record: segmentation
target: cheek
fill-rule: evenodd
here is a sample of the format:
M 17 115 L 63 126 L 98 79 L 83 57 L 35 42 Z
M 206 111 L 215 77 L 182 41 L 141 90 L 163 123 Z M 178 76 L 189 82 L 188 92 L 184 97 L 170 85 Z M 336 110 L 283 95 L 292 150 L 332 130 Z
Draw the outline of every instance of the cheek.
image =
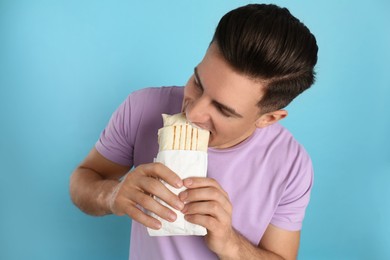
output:
M 214 118 L 214 125 L 216 129 L 217 134 L 222 138 L 227 139 L 234 139 L 240 136 L 244 133 L 249 129 L 249 126 L 243 126 L 242 124 L 238 124 L 231 122 L 228 120 L 220 118 Z
M 182 108 L 182 112 L 187 113 L 190 111 L 194 102 L 194 98 L 190 97 L 192 96 L 185 95 L 183 99 Z
M 214 113 L 213 118 L 213 124 L 215 131 L 218 136 L 223 137 L 231 135 L 233 132 L 237 131 L 226 119 L 221 117 L 220 115 L 215 115 Z
M 185 87 L 184 89 L 183 106 L 183 110 L 188 107 L 191 107 L 191 104 L 197 100 L 200 96 L 198 92 L 194 86 L 189 82 Z
M 191 84 L 192 83 L 187 83 L 186 87 L 185 85 L 184 96 L 191 99 L 196 99 L 199 95 L 199 91 L 197 91 L 196 87 Z

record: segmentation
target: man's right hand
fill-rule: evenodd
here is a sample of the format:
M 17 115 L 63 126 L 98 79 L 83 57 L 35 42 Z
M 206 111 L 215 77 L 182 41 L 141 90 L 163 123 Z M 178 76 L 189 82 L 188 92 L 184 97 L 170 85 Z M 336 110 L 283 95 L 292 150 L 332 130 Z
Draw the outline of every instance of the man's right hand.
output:
M 142 208 L 150 211 L 162 218 L 168 221 L 172 222 L 176 220 L 176 213 L 153 199 L 153 195 L 159 198 L 175 209 L 180 210 L 184 207 L 184 203 L 159 180 L 161 179 L 175 188 L 181 188 L 183 184 L 182 180 L 172 171 L 164 165 L 160 163 L 151 163 L 138 166 L 125 176 L 124 180 L 114 188 L 108 201 L 110 209 L 114 214 L 121 216 L 126 214 L 136 221 L 148 227 L 155 229 L 161 228 L 161 222 L 145 213 Z
M 161 163 L 153 163 L 141 165 L 129 172 L 131 166 L 123 166 L 115 163 L 102 156 L 94 147 L 82 163 L 76 168 L 71 177 L 70 184 L 70 191 L 71 197 L 76 206 L 86 213 L 92 215 L 103 215 L 112 213 L 118 215 L 127 215 L 136 221 L 148 227 L 155 229 L 159 229 L 161 225 L 160 221 L 146 214 L 143 209 L 149 210 L 167 221 L 173 221 L 177 218 L 175 212 L 153 199 L 153 195 L 161 199 L 173 208 L 180 210 L 184 207 L 184 203 L 159 180 L 162 180 L 174 187 L 179 188 L 183 186 L 183 183 L 179 176 Z M 123 181 L 118 180 L 124 176 Z

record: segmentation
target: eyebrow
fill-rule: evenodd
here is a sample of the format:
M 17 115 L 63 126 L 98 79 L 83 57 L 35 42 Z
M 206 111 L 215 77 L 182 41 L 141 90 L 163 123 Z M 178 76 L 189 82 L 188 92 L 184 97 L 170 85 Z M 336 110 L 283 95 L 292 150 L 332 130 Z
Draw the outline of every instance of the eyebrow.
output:
M 222 109 L 226 111 L 232 115 L 233 116 L 238 118 L 242 118 L 243 116 L 236 111 L 235 109 L 221 103 L 215 100 L 212 100 L 212 102 L 213 104 L 218 106 Z M 197 68 L 196 66 L 194 69 L 194 75 L 196 80 L 202 89 L 204 89 L 204 87 L 200 79 Z

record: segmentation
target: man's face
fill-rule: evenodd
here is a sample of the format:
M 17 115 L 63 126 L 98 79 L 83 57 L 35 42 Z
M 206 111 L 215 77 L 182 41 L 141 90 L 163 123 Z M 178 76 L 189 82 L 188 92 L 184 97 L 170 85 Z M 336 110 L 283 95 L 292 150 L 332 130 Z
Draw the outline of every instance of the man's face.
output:
M 194 73 L 185 86 L 183 104 L 183 112 L 185 112 L 188 120 L 200 127 L 210 131 L 210 139 L 209 146 L 215 148 L 226 148 L 231 147 L 241 142 L 249 137 L 259 125 L 257 123 L 260 117 L 260 111 L 257 104 L 263 94 L 262 88 L 262 84 L 236 72 L 228 65 L 219 53 L 214 43 L 209 48 L 204 58 L 196 68 Z

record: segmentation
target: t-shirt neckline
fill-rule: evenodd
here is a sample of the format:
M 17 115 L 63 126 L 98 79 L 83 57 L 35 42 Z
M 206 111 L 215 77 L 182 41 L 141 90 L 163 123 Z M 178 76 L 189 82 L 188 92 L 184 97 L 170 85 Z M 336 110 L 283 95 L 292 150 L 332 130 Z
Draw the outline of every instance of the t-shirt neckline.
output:
M 253 139 L 255 135 L 257 135 L 263 130 L 259 128 L 257 128 L 250 136 L 238 144 L 235 145 L 231 147 L 219 149 L 217 148 L 213 148 L 209 147 L 208 150 L 208 152 L 217 153 L 223 153 L 232 152 L 240 149 L 243 147 Z

